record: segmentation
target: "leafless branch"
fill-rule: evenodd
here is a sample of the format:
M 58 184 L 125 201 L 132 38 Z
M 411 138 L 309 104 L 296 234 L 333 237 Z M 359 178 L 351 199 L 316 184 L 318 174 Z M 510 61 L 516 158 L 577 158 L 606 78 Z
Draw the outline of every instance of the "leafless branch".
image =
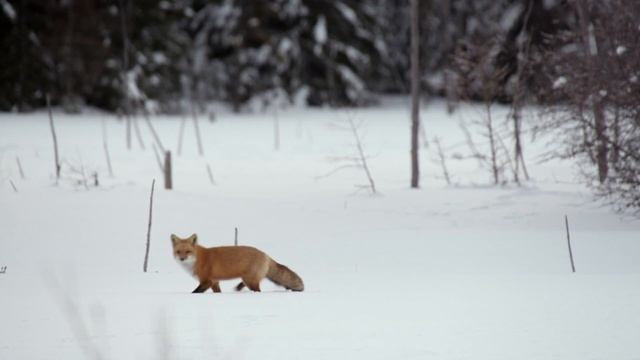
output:
M 344 169 L 357 168 L 362 169 L 367 179 L 368 184 L 367 187 L 372 194 L 377 194 L 377 191 L 374 180 L 367 161 L 369 157 L 365 153 L 362 142 L 362 137 L 359 131 L 359 127 L 364 121 L 360 121 L 357 125 L 354 119 L 355 114 L 347 113 L 347 121 L 348 127 L 344 127 L 335 125 L 333 127 L 340 130 L 350 131 L 354 140 L 355 154 L 344 156 L 334 156 L 329 158 L 330 161 L 340 163 L 336 168 L 325 174 L 316 177 L 316 180 L 328 177 Z
M 353 120 L 351 116 L 346 119 L 348 119 L 351 130 L 355 140 L 358 152 L 360 159 L 360 164 L 364 171 L 367 177 L 370 187 L 371 193 L 376 194 L 377 193 L 374 181 L 368 166 L 365 154 L 362 145 L 358 131 L 358 128 L 354 124 Z
M 446 158 L 442 149 L 440 141 L 438 137 L 434 137 L 433 141 L 436 146 L 437 151 L 438 153 L 438 157 L 442 168 L 443 174 L 444 177 L 448 185 L 451 185 L 451 181 L 448 170 L 446 164 Z
M 509 153 L 509 151 L 505 143 L 500 135 L 496 131 L 496 137 L 502 149 L 506 155 L 504 157 L 505 161 L 509 166 L 511 170 L 514 177 L 514 182 L 520 186 L 520 182 L 518 174 L 517 164 L 514 164 L 514 163 Z M 502 169 L 502 166 L 499 167 Z
M 330 176 L 342 170 L 354 168 L 359 168 L 360 166 L 356 164 L 345 164 L 347 165 L 342 165 L 335 168 L 329 172 L 323 175 L 318 176 L 314 179 L 318 180 L 329 177 Z

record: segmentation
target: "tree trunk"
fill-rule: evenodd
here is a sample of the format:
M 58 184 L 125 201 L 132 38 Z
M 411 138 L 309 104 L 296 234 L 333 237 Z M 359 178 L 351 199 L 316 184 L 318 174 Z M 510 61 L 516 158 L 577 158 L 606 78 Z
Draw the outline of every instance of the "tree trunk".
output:
M 583 39 L 583 50 L 588 62 L 588 90 L 592 98 L 591 103 L 594 121 L 595 133 L 595 160 L 598 171 L 598 179 L 601 184 L 605 182 L 608 174 L 608 146 L 606 118 L 603 101 L 598 94 L 594 79 L 596 68 L 595 60 L 598 55 L 596 36 L 590 33 L 589 24 L 589 15 L 584 6 L 584 1 L 580 0 L 575 0 L 576 6 L 578 14 L 581 34 Z
M 420 81 L 419 62 L 419 27 L 418 0 L 411 0 L 411 95 L 412 99 L 411 120 L 411 188 L 418 188 L 420 175 L 419 169 L 418 136 L 420 126 L 419 113 L 419 85 Z
M 595 125 L 596 139 L 597 143 L 596 148 L 596 158 L 598 170 L 598 179 L 601 184 L 605 182 L 607 178 L 609 169 L 608 158 L 608 141 L 606 133 L 607 129 L 606 120 L 603 108 L 602 100 L 595 100 L 593 106 Z
M 121 32 L 123 44 L 123 60 L 121 74 L 124 98 L 123 109 L 126 122 L 126 141 L 127 149 L 131 151 L 132 143 L 131 128 L 132 124 L 131 113 L 131 107 L 126 74 L 129 66 L 129 44 L 126 23 L 126 13 L 125 0 L 119 0 L 119 9 L 121 24 Z

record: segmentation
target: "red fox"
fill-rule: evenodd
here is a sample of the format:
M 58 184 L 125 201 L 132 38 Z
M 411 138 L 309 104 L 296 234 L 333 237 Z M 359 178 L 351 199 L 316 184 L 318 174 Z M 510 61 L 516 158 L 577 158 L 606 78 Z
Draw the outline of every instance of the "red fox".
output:
M 265 277 L 276 284 L 293 291 L 304 291 L 303 281 L 295 272 L 271 259 L 267 254 L 253 247 L 245 246 L 227 246 L 206 248 L 197 244 L 197 234 L 192 234 L 189 238 L 182 239 L 171 233 L 174 257 L 190 274 L 197 278 L 199 285 L 192 293 L 202 293 L 210 288 L 215 292 L 221 292 L 218 281 L 241 278 L 242 282 L 235 287 L 238 292 L 246 285 L 251 291 L 260 291 L 260 283 Z

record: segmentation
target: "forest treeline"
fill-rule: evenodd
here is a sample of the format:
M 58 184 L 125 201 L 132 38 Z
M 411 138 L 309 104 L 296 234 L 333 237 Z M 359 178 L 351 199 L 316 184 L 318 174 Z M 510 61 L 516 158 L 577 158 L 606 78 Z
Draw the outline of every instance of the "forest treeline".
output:
M 128 97 L 163 112 L 184 111 L 185 101 L 201 105 L 211 100 L 224 101 L 238 110 L 251 101 L 303 101 L 310 105 L 361 105 L 371 103 L 379 93 L 407 93 L 409 88 L 409 0 L 186 0 L 168 1 L 146 0 L 0 0 L 0 45 L 4 51 L 0 61 L 0 110 L 26 111 L 45 105 L 45 92 L 50 94 L 53 103 L 63 105 L 67 111 L 76 111 L 85 105 L 117 111 Z M 547 0 L 421 0 L 419 5 L 421 34 L 421 85 L 428 93 L 456 98 L 478 99 L 485 96 L 484 84 L 475 81 L 473 73 L 478 66 L 499 73 L 498 87 L 493 95 L 501 101 L 511 101 L 514 94 L 509 80 L 518 72 L 525 42 L 529 50 L 525 55 L 531 57 L 558 46 L 557 37 L 576 22 L 576 9 L 571 2 Z M 554 80 L 544 74 L 531 70 L 527 76 L 528 85 L 540 90 Z

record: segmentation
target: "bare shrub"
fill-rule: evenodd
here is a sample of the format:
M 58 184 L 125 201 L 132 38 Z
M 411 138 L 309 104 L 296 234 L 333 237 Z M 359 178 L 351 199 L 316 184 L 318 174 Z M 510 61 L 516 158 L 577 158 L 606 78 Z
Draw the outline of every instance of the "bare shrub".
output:
M 640 3 L 633 1 L 616 0 L 606 1 L 585 0 L 572 2 L 576 14 L 571 27 L 554 39 L 565 44 L 563 51 L 548 53 L 545 60 L 549 91 L 555 102 L 551 110 L 546 112 L 542 129 L 552 134 L 553 139 L 548 156 L 558 158 L 576 158 L 581 167 L 585 181 L 595 189 L 597 195 L 615 204 L 618 209 L 626 209 L 640 215 L 640 106 L 640 69 L 638 65 L 640 58 Z

